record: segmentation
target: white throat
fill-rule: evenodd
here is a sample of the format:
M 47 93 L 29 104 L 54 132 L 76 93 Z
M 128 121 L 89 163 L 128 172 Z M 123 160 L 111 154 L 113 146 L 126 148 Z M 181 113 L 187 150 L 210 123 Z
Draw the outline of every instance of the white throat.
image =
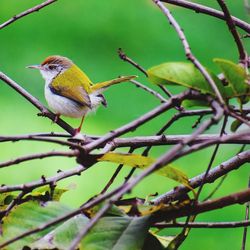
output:
M 47 87 L 58 74 L 62 74 L 66 69 L 65 69 L 63 70 L 59 73 L 57 72 L 59 71 L 52 71 L 40 70 L 40 72 L 45 81 L 45 84 Z

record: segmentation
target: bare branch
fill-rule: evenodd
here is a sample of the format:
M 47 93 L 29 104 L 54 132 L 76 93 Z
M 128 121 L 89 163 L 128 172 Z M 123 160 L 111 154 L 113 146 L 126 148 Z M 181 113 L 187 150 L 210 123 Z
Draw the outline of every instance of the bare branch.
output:
M 114 138 L 134 130 L 141 125 L 149 121 L 172 107 L 176 105 L 177 102 L 181 102 L 184 98 L 189 98 L 187 97 L 191 95 L 189 91 L 183 93 L 173 97 L 167 102 L 161 105 L 142 116 L 135 120 L 115 130 L 110 132 L 98 139 L 84 146 L 84 149 L 86 153 L 87 153 L 103 144 L 108 141 L 113 139 Z
M 241 250 L 245 250 L 246 248 L 247 232 L 248 228 L 246 224 L 244 228 L 242 243 L 242 247 Z M 248 201 L 246 205 L 246 211 L 245 218 L 245 222 L 249 220 L 249 212 L 250 202 Z M 249 176 L 248 184 L 248 188 L 250 188 L 250 178 Z
M 122 50 L 120 47 L 118 50 L 118 54 L 120 58 L 124 61 L 125 61 L 129 63 L 139 70 L 140 71 L 147 77 L 148 76 L 147 71 L 143 68 L 137 63 L 130 58 L 128 57 L 127 56 Z
M 218 152 L 220 145 L 220 143 L 217 143 L 215 147 L 210 160 L 207 168 L 203 178 L 200 186 L 196 195 L 196 201 L 198 201 L 199 196 L 203 188 L 203 186 L 206 181 L 206 179 L 212 167 L 212 165 Z M 222 137 L 224 133 L 225 135 L 225 130 L 228 120 L 228 116 L 226 115 L 225 114 L 224 119 L 221 129 L 220 133 L 220 137 Z
M 223 12 L 219 11 L 209 7 L 199 4 L 184 0 L 162 0 L 160 1 L 164 2 L 189 9 L 193 10 L 197 13 L 201 13 L 206 14 L 210 16 L 218 18 L 222 20 L 225 20 L 225 17 Z M 247 32 L 250 33 L 250 25 L 246 22 L 243 21 L 238 18 L 232 16 L 232 18 L 236 25 Z
M 225 0 L 217 0 L 217 1 L 221 8 L 224 14 L 225 20 L 232 35 L 235 41 L 236 45 L 238 49 L 240 62 L 246 67 L 248 67 L 248 63 L 247 61 L 248 57 L 246 52 L 244 48 L 239 35 L 236 29 L 233 18 L 232 17 L 227 6 L 224 1 Z
M 223 229 L 230 228 L 246 227 L 250 226 L 250 222 L 249 220 L 247 221 L 242 221 L 224 222 L 195 222 L 191 223 L 191 222 L 187 224 L 182 222 L 166 223 L 156 223 L 152 226 L 162 229 L 163 228 L 181 228 L 185 226 L 186 226 L 189 228 L 214 228 Z
M 88 223 L 79 233 L 72 242 L 68 248 L 68 250 L 75 250 L 82 239 L 89 231 L 99 220 L 106 212 L 110 207 L 111 207 L 112 203 L 106 203 L 95 215 Z
M 78 175 L 82 172 L 88 169 L 81 165 L 80 165 L 76 167 L 66 171 L 58 170 L 58 174 L 52 177 L 44 178 L 42 178 L 39 180 L 31 182 L 18 185 L 14 185 L 10 186 L 2 185 L 0 187 L 0 193 L 10 192 L 15 191 L 29 191 L 41 186 L 49 185 L 50 184 L 54 184 L 63 179 L 67 178 L 71 176 Z
M 127 147 L 131 146 L 135 148 L 143 147 L 147 146 L 166 145 L 172 145 L 177 144 L 184 140 L 188 138 L 188 135 L 159 135 L 157 136 L 146 136 L 127 138 L 117 138 L 113 140 L 114 147 Z M 201 143 L 206 142 L 212 140 L 214 145 L 215 144 L 217 140 L 220 144 L 239 144 L 237 143 L 244 144 L 249 144 L 250 142 L 250 136 L 246 135 L 237 137 L 224 141 L 217 135 L 209 134 L 211 135 L 200 135 L 195 138 L 189 145 L 192 145 Z M 225 138 L 231 135 L 229 135 L 222 137 Z
M 44 137 L 37 135 L 18 135 L 16 136 L 0 136 L 0 143 L 2 142 L 6 142 L 10 141 L 14 142 L 19 141 L 36 141 L 53 143 L 66 146 L 73 148 L 79 149 L 81 151 L 84 149 L 79 144 L 67 141 L 66 141 L 55 139 L 48 137 Z M 89 139 L 86 139 L 86 143 L 92 141 L 93 141 L 93 139 L 89 137 Z
M 170 12 L 161 2 L 160 0 L 153 0 L 153 1 L 162 11 L 169 21 L 170 23 L 176 31 L 183 45 L 187 59 L 190 60 L 201 73 L 209 84 L 213 90 L 216 96 L 221 104 L 225 104 L 224 100 L 216 85 L 216 84 L 213 79 L 207 71 L 199 61 L 192 53 L 188 42 L 184 33 L 182 29 Z
M 39 110 L 41 111 L 43 115 L 47 117 L 54 122 L 55 120 L 56 115 L 51 112 L 34 97 L 19 85 L 7 76 L 2 72 L 0 72 L 0 79 L 2 80 L 15 90 L 20 94 L 34 106 Z M 68 124 L 61 119 L 59 119 L 55 122 L 66 131 L 72 135 L 76 134 L 75 133 L 75 130 Z
M 141 66 L 132 59 L 125 54 L 120 48 L 118 51 L 118 53 L 119 57 L 124 61 L 128 62 L 130 64 L 144 73 L 147 78 L 148 76 L 147 71 Z M 168 89 L 164 86 L 160 85 L 156 85 L 170 98 L 172 97 L 172 95 Z M 180 106 L 175 106 L 175 110 L 176 109 L 179 111 L 184 111 L 184 108 Z M 145 90 L 147 90 L 147 87 L 144 87 Z M 163 98 L 164 102 L 166 101 Z M 134 80 L 130 81 L 133 82 L 133 81 Z M 138 87 L 140 87 L 139 85 Z
M 0 163 L 0 168 L 8 167 L 13 165 L 21 163 L 27 161 L 29 161 L 37 159 L 41 159 L 51 157 L 59 156 L 70 157 L 74 157 L 80 154 L 79 153 L 78 151 L 71 151 L 67 152 L 59 151 L 52 151 L 50 152 L 41 153 L 37 154 L 29 155 L 21 157 L 19 157 L 13 160 L 11 160 L 4 162 Z
M 213 168 L 208 174 L 206 178 L 204 183 L 212 183 L 219 178 L 228 173 L 232 171 L 237 169 L 245 163 L 250 162 L 250 151 L 245 151 L 222 163 L 218 166 Z M 190 189 L 182 185 L 180 185 L 172 190 L 158 197 L 152 201 L 154 204 L 167 203 L 173 200 L 179 199 L 181 197 L 185 194 L 191 191 L 190 190 Z M 189 180 L 189 184 L 192 188 L 196 188 L 200 186 L 205 175 L 205 173 L 203 173 Z
M 156 216 L 155 221 L 155 222 L 165 220 L 170 220 L 182 217 L 189 215 L 195 215 L 209 211 L 219 209 L 236 204 L 242 204 L 249 201 L 250 199 L 250 188 L 249 188 L 245 190 L 237 193 L 234 193 L 224 197 L 199 203 L 193 206 L 190 206 L 190 204 L 184 205 L 183 207 L 171 210 L 172 211 L 163 212 L 163 213 Z
M 21 18 L 37 11 L 38 11 L 43 8 L 57 1 L 58 0 L 48 0 L 44 2 L 23 12 L 19 14 L 12 17 L 12 18 L 1 24 L 0 25 L 0 30 L 5 27 L 16 21 Z
M 133 80 L 130 80 L 130 82 L 134 84 L 136 86 L 146 91 L 151 94 L 157 98 L 163 103 L 167 101 L 167 99 L 166 99 L 157 92 L 142 84 L 137 81 Z

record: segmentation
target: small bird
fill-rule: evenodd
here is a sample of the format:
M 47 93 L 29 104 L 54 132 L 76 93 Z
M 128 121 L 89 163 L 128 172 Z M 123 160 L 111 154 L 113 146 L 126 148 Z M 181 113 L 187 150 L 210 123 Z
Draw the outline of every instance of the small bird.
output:
M 45 97 L 49 106 L 56 114 L 56 121 L 62 115 L 75 118 L 82 118 L 80 125 L 75 131 L 75 134 L 80 133 L 84 118 L 89 111 L 93 111 L 101 104 L 106 107 L 107 103 L 102 93 L 109 86 L 119 83 L 129 81 L 137 76 L 124 76 L 111 80 L 94 84 L 92 82 L 84 72 L 69 59 L 65 57 L 57 55 L 47 57 L 40 65 L 36 65 L 26 66 L 29 68 L 41 70 L 40 72 L 45 81 Z

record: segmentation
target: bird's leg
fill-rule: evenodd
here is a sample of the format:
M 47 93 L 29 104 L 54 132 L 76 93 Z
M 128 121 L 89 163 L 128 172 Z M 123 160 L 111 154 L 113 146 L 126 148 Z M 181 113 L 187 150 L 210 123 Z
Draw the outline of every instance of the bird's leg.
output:
M 81 120 L 81 122 L 78 128 L 75 129 L 75 135 L 79 133 L 80 133 L 84 120 L 85 117 L 83 116 Z

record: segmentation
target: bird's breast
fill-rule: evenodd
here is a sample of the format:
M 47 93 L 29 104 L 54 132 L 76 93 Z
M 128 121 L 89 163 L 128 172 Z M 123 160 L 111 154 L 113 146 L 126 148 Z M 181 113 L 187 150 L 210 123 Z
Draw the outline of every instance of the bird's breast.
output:
M 70 117 L 78 118 L 83 116 L 87 114 L 90 110 L 87 106 L 83 106 L 66 97 L 61 96 L 52 92 L 49 86 L 49 84 L 46 84 L 45 87 L 45 97 L 48 104 L 51 109 L 57 114 L 58 114 Z

